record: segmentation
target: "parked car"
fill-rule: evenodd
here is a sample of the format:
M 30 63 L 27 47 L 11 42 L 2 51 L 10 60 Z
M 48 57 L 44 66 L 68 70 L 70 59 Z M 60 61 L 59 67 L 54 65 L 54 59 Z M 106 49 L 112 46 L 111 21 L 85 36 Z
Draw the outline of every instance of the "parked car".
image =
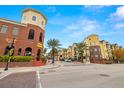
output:
M 107 61 L 104 63 L 108 64 L 112 64 L 114 62 L 110 61 Z
M 73 61 L 69 58 L 70 59 L 65 59 L 65 62 L 71 62 Z

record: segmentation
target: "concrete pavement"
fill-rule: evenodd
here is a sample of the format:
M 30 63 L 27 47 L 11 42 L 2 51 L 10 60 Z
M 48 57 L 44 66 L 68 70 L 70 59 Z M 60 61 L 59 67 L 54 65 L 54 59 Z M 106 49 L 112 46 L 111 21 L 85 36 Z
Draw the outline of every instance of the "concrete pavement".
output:
M 42 85 L 42 87 L 47 88 L 124 88 L 124 70 L 124 64 L 119 64 L 107 65 L 99 64 L 95 64 L 93 65 L 77 66 L 62 67 L 57 69 L 53 69 L 53 71 L 48 71 L 48 73 L 42 73 L 40 74 Z
M 124 64 L 80 64 L 61 62 L 61 63 L 59 62 L 54 65 L 48 64 L 46 66 L 38 67 L 32 67 L 14 68 L 10 68 L 9 71 L 4 72 L 0 68 L 0 72 L 2 72 L 0 75 L 0 87 L 29 87 L 48 88 L 123 88 L 124 86 L 124 73 L 123 75 L 124 69 Z M 8 83 L 6 82 L 11 82 L 10 84 L 6 85 Z M 15 86 L 18 82 L 19 85 Z M 4 84 L 4 86 L 1 86 L 1 84 Z M 28 79 L 30 80 L 27 80 Z

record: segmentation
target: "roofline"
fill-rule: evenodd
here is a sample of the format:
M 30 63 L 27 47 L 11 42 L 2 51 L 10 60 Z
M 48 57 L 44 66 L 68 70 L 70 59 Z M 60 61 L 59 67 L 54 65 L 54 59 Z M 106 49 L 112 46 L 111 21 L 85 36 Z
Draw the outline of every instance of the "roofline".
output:
M 47 18 L 40 12 L 36 10 L 29 8 L 25 9 L 21 12 L 23 13 L 27 11 L 33 11 L 39 14 L 44 17 L 44 18 L 46 21 L 47 24 Z
M 26 24 L 15 21 L 7 20 L 9 19 L 0 18 L 0 22 L 1 21 L 14 24 L 24 26 L 26 27 L 28 25 Z
M 87 39 L 92 36 L 99 36 L 96 34 L 92 34 L 84 38 L 85 39 L 81 42 L 83 42 Z

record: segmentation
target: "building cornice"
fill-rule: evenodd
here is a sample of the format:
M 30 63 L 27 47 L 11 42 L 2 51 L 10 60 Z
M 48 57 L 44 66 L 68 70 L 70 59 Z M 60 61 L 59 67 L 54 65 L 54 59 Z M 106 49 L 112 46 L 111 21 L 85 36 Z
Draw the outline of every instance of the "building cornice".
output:
M 0 21 L 9 23 L 22 26 L 27 27 L 27 24 L 22 23 L 14 21 L 9 20 L 2 18 L 0 18 Z

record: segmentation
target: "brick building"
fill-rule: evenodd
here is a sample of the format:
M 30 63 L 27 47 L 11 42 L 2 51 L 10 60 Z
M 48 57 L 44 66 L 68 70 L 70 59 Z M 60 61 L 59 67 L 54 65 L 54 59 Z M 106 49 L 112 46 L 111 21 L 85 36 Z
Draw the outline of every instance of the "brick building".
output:
M 13 21 L 5 19 L 0 18 L 0 55 L 5 55 L 7 54 L 7 50 L 9 46 L 13 41 L 14 39 L 14 49 L 15 47 L 14 55 L 32 55 L 35 59 L 37 55 L 41 55 L 44 43 L 44 29 L 47 21 L 46 20 L 45 16 L 41 13 L 35 10 L 31 9 L 25 9 L 24 11 L 23 9 L 22 15 L 22 19 L 20 23 L 18 22 Z

